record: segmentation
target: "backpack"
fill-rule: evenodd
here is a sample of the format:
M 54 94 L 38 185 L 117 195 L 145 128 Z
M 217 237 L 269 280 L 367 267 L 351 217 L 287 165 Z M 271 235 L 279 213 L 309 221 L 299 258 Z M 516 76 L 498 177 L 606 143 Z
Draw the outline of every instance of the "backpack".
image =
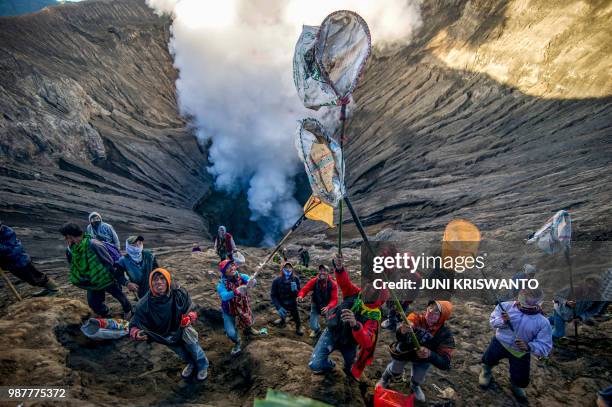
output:
M 119 250 L 111 243 L 103 241 L 101 241 L 109 253 L 112 259 L 113 259 L 113 263 L 116 263 L 122 256 Z

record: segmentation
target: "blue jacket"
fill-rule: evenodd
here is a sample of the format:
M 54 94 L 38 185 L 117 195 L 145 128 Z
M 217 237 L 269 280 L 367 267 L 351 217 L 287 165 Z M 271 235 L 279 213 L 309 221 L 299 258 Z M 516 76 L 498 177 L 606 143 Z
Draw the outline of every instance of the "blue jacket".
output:
M 25 252 L 19 239 L 17 239 L 16 235 L 12 228 L 5 225 L 0 226 L 0 264 L 7 268 L 11 267 L 16 268 L 21 268 L 26 266 L 30 261 L 30 257 Z
M 91 235 L 94 238 L 101 241 L 113 244 L 117 249 L 121 248 L 118 236 L 113 227 L 109 223 L 102 222 L 98 228 L 94 229 L 90 223 L 87 227 L 87 233 Z
M 229 314 L 229 308 L 231 300 L 235 297 L 234 291 L 229 291 L 226 286 L 226 277 L 221 277 L 221 278 L 217 286 L 217 290 L 222 302 L 222 311 Z M 248 275 L 240 273 L 240 281 L 241 279 L 240 285 L 247 284 L 250 279 Z
M 541 314 L 530 315 L 522 313 L 514 301 L 502 302 L 502 306 L 509 315 L 514 331 L 503 321 L 500 307 L 496 306 L 490 317 L 490 323 L 491 327 L 496 328 L 496 337 L 505 347 L 509 347 L 516 351 L 520 351 L 514 342 L 515 339 L 520 339 L 527 343 L 531 353 L 537 356 L 547 356 L 552 349 L 552 328 L 547 318 Z
M 126 254 L 115 264 L 118 270 L 127 273 L 130 282 L 137 284 L 139 286 L 138 291 L 138 297 L 141 298 L 149 291 L 149 276 L 152 271 L 159 267 L 157 260 L 153 253 L 149 250 L 144 249 L 142 253 L 142 261 L 138 264 Z M 127 286 L 128 281 L 124 282 Z

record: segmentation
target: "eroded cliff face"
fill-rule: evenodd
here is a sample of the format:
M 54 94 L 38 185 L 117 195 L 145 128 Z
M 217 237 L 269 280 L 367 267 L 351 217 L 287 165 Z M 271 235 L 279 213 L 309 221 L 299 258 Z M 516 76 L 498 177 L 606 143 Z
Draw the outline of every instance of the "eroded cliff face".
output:
M 423 7 L 423 28 L 412 45 L 392 56 L 374 57 L 355 96 L 357 105 L 348 128 L 347 185 L 355 205 L 372 234 L 387 226 L 405 230 L 440 230 L 453 218 L 469 218 L 482 229 L 509 238 L 524 238 L 555 211 L 566 207 L 573 213 L 576 240 L 609 240 L 612 221 L 611 198 L 612 172 L 612 83 L 610 76 L 612 36 L 610 26 L 612 9 L 609 2 L 569 2 L 530 1 L 494 2 L 480 1 L 424 2 Z
M 0 215 L 7 223 L 19 226 L 22 238 L 53 236 L 59 224 L 71 218 L 86 224 L 89 211 L 97 210 L 125 237 L 128 232 L 141 232 L 152 241 L 191 240 L 207 234 L 201 219 L 190 209 L 210 186 L 210 176 L 205 172 L 206 154 L 197 143 L 185 120 L 178 114 L 174 83 L 177 76 L 168 49 L 169 19 L 157 17 L 141 0 L 95 1 L 49 8 L 32 15 L 0 18 L 0 155 Z M 39 244 L 30 246 L 35 251 Z
M 389 227 L 406 230 L 441 230 L 448 221 L 457 217 L 471 218 L 481 229 L 522 238 L 558 208 L 571 209 L 580 239 L 608 239 L 612 222 L 610 207 L 612 110 L 610 3 L 605 1 L 564 1 L 521 0 L 509 1 L 426 1 L 422 5 L 423 26 L 412 44 L 391 55 L 374 55 L 355 97 L 357 104 L 348 127 L 347 162 L 347 187 L 370 233 Z M 26 241 L 34 236 L 45 238 L 31 248 L 36 254 L 62 221 L 75 218 L 85 223 L 87 213 L 96 208 L 123 234 L 141 231 L 156 243 L 178 239 L 194 240 L 208 229 L 191 209 L 205 207 L 200 198 L 210 196 L 211 177 L 206 172 L 206 151 L 196 141 L 177 109 L 174 83 L 177 75 L 168 50 L 169 20 L 156 16 L 141 0 L 98 0 L 47 9 L 34 15 L 0 19 L 0 161 L 0 216 L 19 228 Z M 299 230 L 302 235 L 324 228 L 310 223 Z

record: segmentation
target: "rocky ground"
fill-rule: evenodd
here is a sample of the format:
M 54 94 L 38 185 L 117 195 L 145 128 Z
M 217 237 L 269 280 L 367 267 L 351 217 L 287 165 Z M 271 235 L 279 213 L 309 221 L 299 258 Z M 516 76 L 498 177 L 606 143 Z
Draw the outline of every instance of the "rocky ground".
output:
M 340 406 L 371 405 L 373 388 L 389 359 L 386 347 L 394 338 L 390 332 L 382 331 L 374 363 L 367 368 L 361 383 L 350 380 L 339 369 L 323 376 L 312 375 L 307 365 L 314 344 L 308 336 L 297 337 L 290 322 L 284 330 L 270 325 L 276 315 L 268 297 L 271 280 L 277 272 L 276 266 L 266 266 L 260 275 L 258 288 L 253 291 L 256 328 L 268 328 L 268 334 L 249 339 L 243 353 L 235 358 L 230 357 L 231 341 L 224 336 L 218 297 L 215 290 L 217 280 L 216 259 L 211 250 L 192 255 L 187 247 L 156 249 L 161 264 L 172 272 L 179 283 L 188 289 L 199 310 L 199 321 L 196 325 L 202 345 L 211 363 L 209 379 L 204 384 L 186 383 L 179 378 L 182 364 L 171 351 L 157 344 L 135 343 L 127 339 L 99 343 L 88 339 L 79 330 L 80 323 L 89 314 L 83 291 L 70 286 L 66 280 L 66 267 L 59 264 L 48 269 L 62 284 L 63 293 L 60 297 L 40 299 L 28 298 L 34 289 L 23 284 L 16 285 L 26 300 L 16 304 L 4 286 L 0 291 L 0 366 L 0 385 L 46 385 L 65 386 L 70 389 L 70 398 L 64 405 L 116 405 L 120 404 L 151 405 L 177 404 L 218 406 L 222 405 L 251 406 L 255 397 L 263 397 L 268 388 L 306 396 Z M 489 390 L 483 391 L 477 385 L 479 359 L 492 334 L 487 321 L 492 306 L 474 302 L 456 303 L 449 323 L 456 335 L 457 349 L 454 355 L 451 371 L 443 372 L 433 369 L 424 387 L 429 406 L 518 406 L 509 389 L 506 363 L 495 369 L 495 382 Z M 612 320 L 593 327 L 581 326 L 579 352 L 568 341 L 556 347 L 550 360 L 532 360 L 532 382 L 528 390 L 532 406 L 591 405 L 595 399 L 595 391 L 610 384 L 612 367 Z M 248 260 L 245 271 L 250 274 L 267 253 L 261 249 L 248 248 L 244 250 Z M 313 264 L 329 261 L 334 249 L 313 245 L 311 252 Z M 359 250 L 347 247 L 344 251 L 350 270 L 358 270 Z M 449 400 L 441 397 L 434 385 L 452 395 Z M 307 322 L 308 310 L 305 304 L 301 309 L 302 320 Z M 113 310 L 119 314 L 119 305 L 110 299 Z M 394 386 L 401 391 L 408 391 L 405 383 Z M 352 277 L 358 279 L 358 273 L 352 271 Z M 309 277 L 301 276 L 303 283 Z

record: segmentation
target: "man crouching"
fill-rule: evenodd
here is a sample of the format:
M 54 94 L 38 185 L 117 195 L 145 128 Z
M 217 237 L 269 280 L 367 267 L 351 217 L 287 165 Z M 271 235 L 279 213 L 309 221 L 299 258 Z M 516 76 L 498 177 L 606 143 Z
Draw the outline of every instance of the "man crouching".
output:
M 426 375 L 431 365 L 443 370 L 449 370 L 451 365 L 451 355 L 455 345 L 452 331 L 444 324 L 452 312 L 452 304 L 447 301 L 429 301 L 425 312 L 419 313 L 411 313 L 408 317 L 409 327 L 403 321 L 396 331 L 397 341 L 389 346 L 392 360 L 386 368 L 378 384 L 384 388 L 388 387 L 390 382 L 399 379 L 403 373 L 405 366 L 408 362 L 412 362 L 411 373 L 411 387 L 415 395 L 416 399 L 423 402 L 426 398 L 420 386 L 425 380 Z M 415 351 L 412 341 L 411 327 L 414 332 L 420 345 L 420 349 Z
M 172 282 L 170 273 L 162 268 L 156 268 L 150 275 L 149 280 L 150 290 L 137 304 L 134 316 L 130 323 L 130 335 L 132 339 L 141 341 L 150 340 L 166 345 L 188 363 L 181 373 L 182 379 L 188 379 L 192 374 L 195 367 L 197 370 L 197 380 L 202 381 L 206 379 L 209 362 L 199 343 L 197 331 L 191 325 L 197 320 L 197 314 L 192 310 L 193 304 L 187 291 Z

